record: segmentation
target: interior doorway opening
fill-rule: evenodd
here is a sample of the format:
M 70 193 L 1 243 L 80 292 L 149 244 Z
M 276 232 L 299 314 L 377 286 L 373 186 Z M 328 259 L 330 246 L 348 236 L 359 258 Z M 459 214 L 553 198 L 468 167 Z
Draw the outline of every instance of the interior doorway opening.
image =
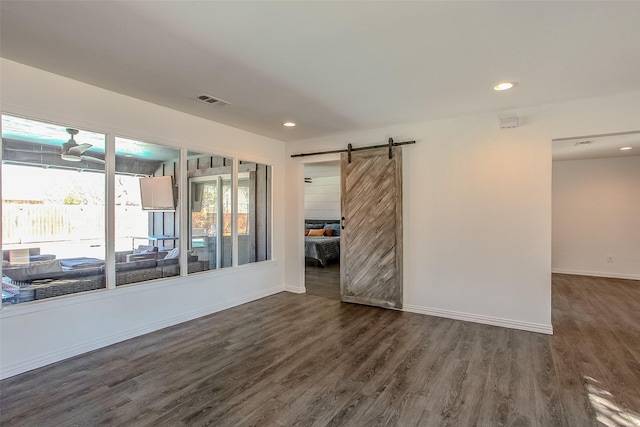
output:
M 640 130 L 561 138 L 552 141 L 552 273 L 640 280 Z
M 341 213 L 340 164 L 339 160 L 304 164 L 304 208 L 305 234 L 304 238 L 305 262 L 305 286 L 307 294 L 340 300 L 340 223 Z

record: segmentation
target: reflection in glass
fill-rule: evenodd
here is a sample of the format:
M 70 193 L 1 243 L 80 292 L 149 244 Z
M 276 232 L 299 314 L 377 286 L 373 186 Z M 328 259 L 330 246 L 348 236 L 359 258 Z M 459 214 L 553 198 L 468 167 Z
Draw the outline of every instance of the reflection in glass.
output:
M 116 161 L 115 188 L 116 284 L 117 286 L 180 275 L 179 250 L 179 212 L 176 208 L 178 192 L 176 176 L 179 170 L 179 149 L 151 143 L 116 137 L 115 142 Z M 189 269 L 202 269 L 201 264 L 189 256 L 188 263 Z
M 104 288 L 106 284 L 104 273 L 105 247 L 105 188 L 104 157 L 105 135 L 89 131 L 3 115 L 2 120 L 2 302 L 3 306 Z
M 201 153 L 189 152 L 188 156 L 189 204 L 190 213 L 191 253 L 208 266 L 204 268 L 210 270 L 232 266 L 232 218 L 233 214 L 232 191 L 232 159 Z
M 238 265 L 267 260 L 271 259 L 271 166 L 250 162 L 240 161 L 238 176 Z

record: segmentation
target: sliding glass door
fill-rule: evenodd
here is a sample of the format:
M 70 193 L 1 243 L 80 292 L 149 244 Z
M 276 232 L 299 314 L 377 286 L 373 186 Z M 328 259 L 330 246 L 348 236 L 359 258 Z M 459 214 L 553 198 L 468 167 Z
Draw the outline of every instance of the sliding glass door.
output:
M 191 222 L 190 226 L 191 240 L 191 251 L 202 260 L 208 260 L 210 269 L 216 269 L 224 267 L 230 267 L 232 263 L 231 221 L 232 217 L 231 206 L 231 174 L 222 174 L 221 175 L 190 178 L 190 186 Z

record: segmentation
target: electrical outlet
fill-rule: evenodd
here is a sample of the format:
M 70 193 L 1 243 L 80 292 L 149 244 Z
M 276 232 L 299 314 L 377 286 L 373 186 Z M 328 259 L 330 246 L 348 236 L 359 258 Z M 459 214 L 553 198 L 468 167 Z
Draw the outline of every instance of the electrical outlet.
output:
M 609 263 L 613 263 L 613 257 L 611 256 L 607 256 L 607 262 Z

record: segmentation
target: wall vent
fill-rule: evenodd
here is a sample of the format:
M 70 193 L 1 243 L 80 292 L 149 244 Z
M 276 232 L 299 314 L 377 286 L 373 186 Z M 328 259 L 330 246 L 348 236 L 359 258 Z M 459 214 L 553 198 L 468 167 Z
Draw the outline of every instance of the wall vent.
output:
M 229 102 L 222 100 L 206 94 L 196 95 L 195 99 L 206 104 L 211 105 L 221 106 L 230 104 L 229 103 Z
M 574 145 L 576 146 L 587 145 L 591 144 L 594 141 L 590 140 L 580 140 L 582 141 L 577 141 Z

